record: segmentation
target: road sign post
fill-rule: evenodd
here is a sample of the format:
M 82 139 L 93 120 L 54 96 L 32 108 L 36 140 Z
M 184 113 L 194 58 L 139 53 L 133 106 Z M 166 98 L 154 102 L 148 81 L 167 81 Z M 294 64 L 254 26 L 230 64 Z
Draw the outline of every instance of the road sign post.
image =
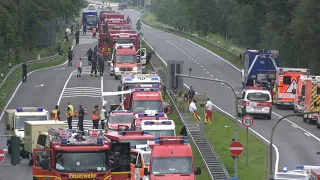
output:
M 2 163 L 5 159 L 5 151 L 2 149 L 0 149 L 0 163 Z
M 249 127 L 251 127 L 252 126 L 254 122 L 254 118 L 253 117 L 249 115 L 246 115 L 242 117 L 242 123 L 246 128 L 246 153 L 245 151 L 246 155 L 246 164 L 248 167 L 248 148 L 249 150 L 248 146 L 249 148 L 248 143 L 248 139 Z
M 203 142 L 204 136 L 204 117 L 205 119 L 204 111 L 204 107 L 206 104 L 208 96 L 205 94 L 198 94 L 197 96 L 199 101 L 200 107 L 201 116 L 199 117 L 201 118 L 200 121 L 200 142 Z

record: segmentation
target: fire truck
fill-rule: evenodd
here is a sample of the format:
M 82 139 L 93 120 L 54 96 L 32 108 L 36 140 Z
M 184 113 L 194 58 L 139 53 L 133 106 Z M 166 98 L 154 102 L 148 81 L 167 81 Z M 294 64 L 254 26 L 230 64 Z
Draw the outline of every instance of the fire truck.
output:
M 175 122 L 172 120 L 159 120 L 157 117 L 156 120 L 143 120 L 141 123 L 141 130 L 146 131 L 150 134 L 154 135 L 155 137 L 166 136 L 176 136 L 175 126 Z
M 114 131 L 109 131 L 111 132 L 107 132 L 103 135 L 107 138 L 111 140 L 111 142 L 126 143 L 130 143 L 130 147 L 135 147 L 136 145 L 140 145 L 147 146 L 149 143 L 149 141 L 154 141 L 154 137 L 153 135 L 149 135 L 147 132 L 143 131 L 124 131 L 120 132 Z
M 105 138 L 101 130 L 93 130 L 85 133 L 85 135 L 78 133 L 78 134 L 61 129 L 49 129 L 48 132 L 41 134 L 45 137 L 39 135 L 38 141 L 41 141 L 40 138 L 44 138 L 45 144 L 44 148 L 36 148 L 33 152 L 33 179 L 58 179 L 62 180 L 77 179 L 93 179 L 102 180 L 113 179 L 122 180 L 124 179 L 129 180 L 131 176 L 130 171 L 130 143 L 111 142 Z
M 161 88 L 161 79 L 159 75 L 154 71 L 152 71 L 147 74 L 141 74 L 143 73 L 138 74 L 134 74 L 130 72 L 124 72 L 122 76 L 121 83 L 122 84 L 118 86 L 118 91 L 128 90 L 136 88 Z
M 273 102 L 276 106 L 278 108 L 285 106 L 293 108 L 295 95 L 294 93 L 296 89 L 298 77 L 302 75 L 309 75 L 311 70 L 307 69 L 295 68 L 286 68 L 278 67 L 276 71 L 276 83 L 275 81 L 276 87 L 275 92 L 273 98 L 274 96 Z
M 145 113 L 135 114 L 135 120 L 133 125 L 133 129 L 137 131 L 140 131 L 141 129 L 141 122 L 144 120 L 168 120 L 168 118 L 166 114 L 164 113 L 159 113 L 156 111 L 149 110 L 145 111 Z
M 134 148 L 132 148 L 130 152 L 131 156 L 131 180 L 148 180 L 148 176 L 144 176 L 144 170 L 145 168 L 149 168 L 151 153 L 151 149 L 146 147 L 137 146 Z
M 113 49 L 111 60 L 110 72 L 110 76 L 114 76 L 116 80 L 117 79 L 120 77 L 122 77 L 123 72 L 128 71 L 135 73 L 136 73 L 141 69 L 138 69 L 137 54 L 136 56 L 137 51 L 136 50 L 133 46 L 133 44 L 116 44 L 114 48 Z
M 126 126 L 131 127 L 134 122 L 135 121 L 133 113 L 129 111 L 125 110 L 117 110 L 110 112 L 108 115 L 108 119 L 106 125 L 107 129 L 110 130 L 117 130 L 119 125 L 122 125 Z M 129 128 L 131 129 L 133 128 Z
M 303 112 L 307 112 L 316 111 L 319 109 L 320 103 L 320 78 L 315 76 L 310 78 L 304 80 L 304 81 L 302 84 L 300 96 L 301 100 L 303 103 Z M 312 114 L 309 114 L 303 115 L 303 121 L 305 121 L 311 124 L 312 122 L 316 122 L 318 128 L 319 127 L 320 128 L 319 120 L 318 119 L 319 115 L 316 113 Z
M 188 142 L 188 138 L 181 136 L 162 136 L 164 137 L 155 138 L 155 145 L 150 145 L 152 149 L 149 169 L 147 168 L 144 169 L 144 175 L 149 176 L 149 180 L 157 180 L 160 174 L 162 179 L 182 179 L 180 178 L 188 173 L 188 179 L 196 179 L 195 175 L 201 175 L 201 167 L 195 167 L 194 163 L 194 159 L 193 155 L 192 150 Z
M 313 169 L 312 171 L 311 169 L 310 180 L 320 180 L 320 169 Z
M 298 77 L 297 81 L 297 85 L 296 90 L 293 90 L 294 95 L 295 93 L 294 104 L 294 110 L 293 108 L 294 113 L 299 113 L 303 112 L 304 108 L 304 100 L 305 90 L 305 86 L 303 86 L 304 83 L 306 79 L 309 79 L 313 76 L 306 75 L 302 75 Z

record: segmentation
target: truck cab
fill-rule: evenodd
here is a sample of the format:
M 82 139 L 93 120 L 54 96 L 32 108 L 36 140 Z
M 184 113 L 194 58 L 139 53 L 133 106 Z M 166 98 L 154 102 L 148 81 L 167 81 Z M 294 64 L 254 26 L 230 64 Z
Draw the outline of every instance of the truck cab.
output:
M 299 113 L 303 112 L 304 108 L 305 92 L 305 81 L 312 78 L 312 76 L 306 75 L 302 75 L 297 78 L 297 86 L 295 92 L 293 90 L 294 96 L 294 105 L 293 109 L 294 113 Z
M 149 169 L 147 168 L 144 169 L 144 175 L 149 175 L 149 180 L 168 179 L 181 179 L 182 176 L 186 178 L 191 180 L 195 180 L 196 178 L 195 176 L 201 174 L 201 167 L 195 167 L 194 163 L 194 159 L 193 155 L 192 150 L 188 142 L 188 138 L 181 136 L 165 136 L 163 137 L 155 138 L 155 145 L 151 146 L 152 149 Z
M 133 113 L 129 111 L 125 110 L 115 110 L 117 111 L 113 111 L 108 114 L 106 125 L 107 130 L 117 130 L 119 125 L 121 125 L 131 127 L 135 120 L 134 117 Z M 129 128 L 131 129 L 133 128 Z
M 150 110 L 146 110 L 148 111 L 144 111 L 146 112 L 144 113 L 135 114 L 135 122 L 134 126 L 133 126 L 136 131 L 142 130 L 141 129 L 141 125 L 143 120 L 168 120 L 168 118 L 166 114 L 164 113 L 159 112 L 159 113 L 155 111 Z
M 61 129 L 48 129 L 45 146 L 46 147 L 34 149 L 33 164 L 33 179 L 45 178 L 52 178 L 64 180 L 73 179 L 95 179 L 99 180 L 112 179 L 120 180 L 130 178 L 131 175 L 130 170 L 130 147 L 129 143 L 112 143 L 102 135 L 102 133 L 97 130 L 93 130 L 85 133 L 85 134 L 71 132 Z
M 137 73 L 139 71 L 138 67 L 137 56 L 137 52 L 135 48 L 134 48 L 132 44 L 116 44 L 113 50 L 111 57 L 111 70 L 110 75 L 115 77 L 115 79 L 122 77 L 123 72 L 128 71 L 135 73 Z
M 11 135 L 20 137 L 21 145 L 21 150 L 22 148 L 21 155 L 23 157 L 28 157 L 28 153 L 24 150 L 24 137 L 25 121 L 46 121 L 50 119 L 49 116 L 49 112 L 44 109 L 45 108 L 39 107 L 18 107 L 20 108 L 12 109 L 5 109 L 4 120 L 4 128 L 5 135 Z M 7 141 L 8 151 L 9 155 L 11 152 L 10 141 L 10 137 L 7 137 Z
M 140 179 L 147 180 L 149 176 L 145 176 L 144 173 L 144 169 L 147 168 L 148 170 L 150 163 L 151 153 L 151 149 L 146 147 L 141 147 L 137 146 L 133 148 L 132 147 L 130 152 L 131 156 L 131 180 L 142 180 Z
M 118 91 L 130 90 L 136 88 L 161 88 L 161 79 L 157 72 L 152 71 L 147 74 L 144 74 L 140 73 L 134 74 L 130 72 L 127 71 L 123 73 L 121 80 L 121 85 L 118 86 Z
M 93 28 L 93 27 L 97 26 L 98 22 L 98 12 L 94 10 L 91 10 L 87 11 L 83 11 L 82 14 L 82 23 L 88 25 L 85 27 L 89 30 L 92 30 Z
M 146 131 L 150 134 L 154 135 L 155 137 L 166 136 L 176 136 L 175 126 L 175 122 L 172 120 L 143 120 L 141 123 L 141 130 Z

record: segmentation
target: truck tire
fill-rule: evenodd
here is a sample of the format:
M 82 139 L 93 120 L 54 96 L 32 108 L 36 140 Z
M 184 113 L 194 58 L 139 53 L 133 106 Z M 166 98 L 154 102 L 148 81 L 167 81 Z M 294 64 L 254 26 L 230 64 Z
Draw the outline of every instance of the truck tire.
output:
M 271 120 L 271 114 L 270 114 L 266 116 L 267 121 L 268 120 Z
M 320 130 L 320 125 L 317 119 L 316 124 L 317 128 L 319 128 Z

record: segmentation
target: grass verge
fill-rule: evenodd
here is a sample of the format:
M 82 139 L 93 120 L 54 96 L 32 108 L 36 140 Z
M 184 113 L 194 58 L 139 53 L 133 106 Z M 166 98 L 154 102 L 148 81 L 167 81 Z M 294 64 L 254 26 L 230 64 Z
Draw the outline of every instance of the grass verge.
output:
M 228 148 L 232 138 L 234 138 L 234 133 L 235 125 L 234 120 L 217 111 L 213 111 L 213 120 L 212 124 L 205 125 L 205 133 L 228 171 L 231 176 L 235 175 L 234 174 L 234 161 L 229 152 Z M 249 133 L 248 158 L 248 167 L 246 164 L 246 160 L 245 153 L 240 156 L 238 164 L 238 178 L 248 180 L 265 179 L 267 173 L 266 166 L 267 161 L 266 146 L 262 141 L 255 136 Z M 195 161 L 196 165 L 201 167 L 202 171 L 202 175 L 198 176 L 197 175 L 197 179 L 208 179 L 209 174 L 200 155 L 195 146 L 191 142 L 192 149 L 194 153 Z M 177 113 L 173 112 L 169 117 L 171 119 L 176 120 L 176 129 L 177 133 L 179 133 L 183 125 Z M 246 129 L 241 125 L 239 128 L 239 139 L 244 145 L 246 148 Z M 144 42 L 141 44 L 154 54 L 156 53 Z M 149 64 L 146 68 L 148 70 L 152 70 Z M 165 96 L 164 99 L 168 101 L 168 96 Z M 166 69 L 165 64 L 162 68 Z M 200 108 L 198 104 L 198 111 Z M 182 106 L 177 108 L 183 108 Z M 188 109 L 186 106 L 184 109 Z
M 4 107 L 8 99 L 8 98 L 13 92 L 18 83 L 21 81 L 22 73 L 22 69 L 18 69 L 20 70 L 15 71 L 8 79 L 4 85 L 0 90 L 0 109 L 2 110 Z M 62 63 L 66 60 L 67 51 L 68 49 L 71 45 L 74 39 L 70 38 L 69 41 L 64 44 L 63 48 L 63 52 L 64 52 L 63 56 L 60 56 L 56 59 L 52 61 L 48 61 L 46 62 L 29 65 L 28 66 L 28 72 L 34 71 L 35 70 L 58 65 Z
M 239 68 L 242 67 L 242 63 L 239 60 L 239 56 L 243 51 L 243 49 L 229 44 L 232 42 L 226 41 L 219 35 L 214 35 L 210 34 L 206 37 L 202 38 L 208 41 L 205 41 L 194 36 L 192 36 L 186 32 L 185 33 L 174 29 L 170 27 L 157 22 L 156 19 L 155 15 L 149 12 L 146 12 L 142 17 L 142 22 L 151 27 L 157 29 L 185 38 L 201 46 L 222 57 Z M 226 48 L 231 52 L 233 48 L 234 53 L 238 56 L 236 56 L 225 50 L 222 48 Z M 211 42 L 216 44 L 220 43 L 220 47 L 216 46 L 215 46 L 208 42 Z

